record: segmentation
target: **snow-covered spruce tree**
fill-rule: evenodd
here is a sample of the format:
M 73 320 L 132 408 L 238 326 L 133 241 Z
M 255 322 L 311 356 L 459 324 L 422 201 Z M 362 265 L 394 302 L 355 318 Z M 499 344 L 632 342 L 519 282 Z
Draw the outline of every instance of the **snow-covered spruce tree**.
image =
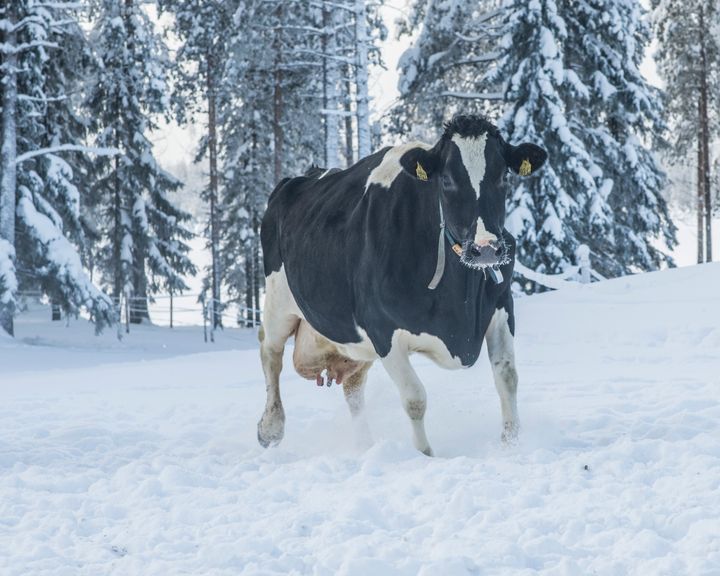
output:
M 669 158 L 671 162 L 695 166 L 697 177 L 697 262 L 712 261 L 711 215 L 712 211 L 710 145 L 720 132 L 718 112 L 720 104 L 720 7 L 717 2 L 707 2 L 703 0 L 653 0 L 653 21 L 659 45 L 655 56 L 659 72 L 665 83 L 667 109 L 671 128 L 670 132 L 672 149 Z
M 94 195 L 102 221 L 103 240 L 97 258 L 99 266 L 116 302 L 123 295 L 131 300 L 130 321 L 137 324 L 148 317 L 148 295 L 162 287 L 171 287 L 176 291 L 186 288 L 181 275 L 192 270 L 185 242 L 191 235 L 184 225 L 191 217 L 174 206 L 168 195 L 178 189 L 181 183 L 156 163 L 147 133 L 155 128 L 155 118 L 168 110 L 169 102 L 166 80 L 167 68 L 166 49 L 154 31 L 152 23 L 136 0 L 102 0 L 91 35 L 92 44 L 99 67 L 88 88 L 86 104 L 95 123 L 97 145 L 118 148 L 120 154 L 96 163 Z
M 14 264 L 15 252 L 16 163 L 17 153 L 16 129 L 17 123 L 17 78 L 19 45 L 17 35 L 17 29 L 21 20 L 22 13 L 17 6 L 5 4 L 1 15 L 0 28 L 2 35 L 2 68 L 2 137 L 0 144 L 0 327 L 10 335 L 14 334 L 13 321 L 16 302 L 17 281 Z
M 599 188 L 602 182 L 602 171 L 594 162 L 577 134 L 583 129 L 578 109 L 587 102 L 588 91 L 574 72 L 567 67 L 563 57 L 563 47 L 566 41 L 570 41 L 565 23 L 558 11 L 555 0 L 508 0 L 504 8 L 505 33 L 500 44 L 500 60 L 490 76 L 490 82 L 504 82 L 503 94 L 508 107 L 501 122 L 502 130 L 510 142 L 530 141 L 540 143 L 548 152 L 548 161 L 537 175 L 520 180 L 512 179 L 506 226 L 518 241 L 518 258 L 526 265 L 543 273 L 559 273 L 575 260 L 575 250 L 580 243 L 591 243 L 587 226 L 581 222 L 590 212 L 595 218 L 592 234 L 613 235 L 612 222 L 606 218 L 607 210 L 601 203 L 603 197 Z
M 622 0 L 562 0 L 561 9 L 567 28 L 567 40 L 564 45 L 566 73 L 586 96 L 578 106 L 566 99 L 566 112 L 582 129 L 575 131 L 596 163 L 603 169 L 603 181 L 597 193 L 583 208 L 583 217 L 573 225 L 578 236 L 593 248 L 593 266 L 606 276 L 616 276 L 639 270 L 653 270 L 672 260 L 657 247 L 655 240 L 660 237 L 671 249 L 675 242 L 675 228 L 670 219 L 666 203 L 661 193 L 665 183 L 665 177 L 648 146 L 661 140 L 665 130 L 659 91 L 648 84 L 638 70 L 650 38 L 650 31 L 639 3 Z M 612 232 L 608 234 L 608 221 Z
M 3 236 L 8 244 L 14 244 L 17 278 L 12 279 L 6 264 L 3 285 L 21 289 L 40 289 L 65 313 L 76 314 L 82 306 L 87 309 L 98 330 L 113 320 L 112 301 L 91 283 L 84 269 L 79 253 L 83 246 L 80 191 L 85 183 L 82 176 L 86 173 L 88 149 L 84 145 L 84 124 L 77 114 L 74 96 L 89 63 L 84 37 L 76 19 L 76 2 L 55 2 L 50 5 L 29 0 L 6 6 L 1 28 L 4 34 L 3 53 L 3 173 L 2 205 Z M 12 308 L 13 294 L 0 296 L 2 327 L 12 334 Z
M 383 65 L 377 43 L 386 38 L 387 32 L 379 12 L 383 2 L 368 3 L 364 0 L 322 0 L 316 8 L 297 15 L 308 20 L 303 27 L 303 34 L 293 36 L 303 45 L 308 62 L 303 74 L 313 77 L 320 71 L 322 91 L 321 115 L 323 119 L 325 148 L 323 166 L 330 168 L 340 166 L 339 151 L 342 136 L 346 144 L 345 154 L 347 165 L 351 164 L 356 148 L 358 157 L 367 156 L 371 151 L 369 76 L 369 66 L 374 65 Z M 342 116 L 345 120 L 344 125 L 339 121 Z
M 259 309 L 260 292 L 264 282 L 259 241 L 259 226 L 269 194 L 281 177 L 299 175 L 314 163 L 321 164 L 325 161 L 329 136 L 324 125 L 327 82 L 323 75 L 325 66 L 323 49 L 330 31 L 324 30 L 322 5 L 309 11 L 303 2 L 258 2 L 242 1 L 234 15 L 229 56 L 225 70 L 225 85 L 235 87 L 232 96 L 221 108 L 221 146 L 223 194 L 222 203 L 223 230 L 222 247 L 223 277 L 231 300 L 243 303 L 246 309 L 245 322 L 254 322 L 253 310 Z
M 498 57 L 496 42 L 501 33 L 499 4 L 500 0 L 433 2 L 429 0 L 416 0 L 407 7 L 407 18 L 399 20 L 398 36 L 413 36 L 418 32 L 412 44 L 404 53 L 399 62 L 400 78 L 399 83 L 400 101 L 394 109 L 390 128 L 392 132 L 404 134 L 414 131 L 421 135 L 428 131 L 434 133 L 441 124 L 455 113 L 484 113 L 497 110 L 503 95 L 497 82 L 491 84 L 485 77 L 489 67 Z
M 339 167 L 340 130 L 339 128 L 341 88 L 348 84 L 340 84 L 340 80 L 343 60 L 339 39 L 343 22 L 338 10 L 334 8 L 330 0 L 323 0 L 321 4 L 320 17 L 320 49 L 317 53 L 321 59 L 323 92 L 322 113 L 324 120 L 324 166 L 330 168 Z
M 206 228 L 207 246 L 211 256 L 207 281 L 213 302 L 213 327 L 222 326 L 221 286 L 223 273 L 220 255 L 221 235 L 220 194 L 221 180 L 219 169 L 220 123 L 218 116 L 224 100 L 233 97 L 233 88 L 224 82 L 228 51 L 228 42 L 232 27 L 232 17 L 238 1 L 218 2 L 210 0 L 160 0 L 160 9 L 173 15 L 175 23 L 174 31 L 181 43 L 176 55 L 176 65 L 173 69 L 175 88 L 174 100 L 178 119 L 184 123 L 200 116 L 205 119 L 205 128 L 200 140 L 196 161 L 208 160 L 208 184 L 201 194 L 208 205 L 209 213 Z

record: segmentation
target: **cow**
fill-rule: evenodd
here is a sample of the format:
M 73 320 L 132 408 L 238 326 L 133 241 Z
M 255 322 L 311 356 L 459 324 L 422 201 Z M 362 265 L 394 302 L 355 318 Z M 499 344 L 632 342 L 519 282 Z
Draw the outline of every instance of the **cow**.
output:
M 396 386 L 411 423 L 415 448 L 427 455 L 433 454 L 425 432 L 426 392 L 408 357 L 413 353 L 422 353 L 444 368 L 455 369 L 474 365 L 485 339 L 501 406 L 503 443 L 516 440 L 519 427 L 516 402 L 517 378 L 513 346 L 514 328 L 513 300 L 510 287 L 516 243 L 505 228 L 505 173 L 510 170 L 525 177 L 541 168 L 548 155 L 536 144 L 510 145 L 488 119 L 474 115 L 457 115 L 445 124 L 441 139 L 433 146 L 418 141 L 385 148 L 342 170 L 313 168 L 304 176 L 283 180 L 271 194 L 261 228 L 266 284 L 263 325 L 260 334 L 260 353 L 266 384 L 266 406 L 258 425 L 258 441 L 265 447 L 279 443 L 284 433 L 285 418 L 279 383 L 285 342 L 295 335 L 293 360 L 297 373 L 320 384 L 341 383 L 354 422 L 367 432 L 364 416 L 364 386 L 369 368 L 378 358 Z

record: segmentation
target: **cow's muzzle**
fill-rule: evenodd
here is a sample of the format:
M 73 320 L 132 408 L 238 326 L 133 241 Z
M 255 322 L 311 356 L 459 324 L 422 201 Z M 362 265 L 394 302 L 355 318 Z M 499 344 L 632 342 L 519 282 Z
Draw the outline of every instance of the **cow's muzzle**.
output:
M 477 244 L 471 240 L 466 240 L 462 246 L 461 263 L 470 268 L 475 269 L 482 269 L 495 266 L 502 266 L 508 262 L 507 250 L 503 241 L 493 241 L 483 245 Z

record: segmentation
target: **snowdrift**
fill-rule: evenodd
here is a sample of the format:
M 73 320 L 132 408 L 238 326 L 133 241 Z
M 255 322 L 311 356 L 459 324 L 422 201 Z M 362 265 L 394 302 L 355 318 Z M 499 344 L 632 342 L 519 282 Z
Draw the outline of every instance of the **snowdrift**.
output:
M 720 509 L 720 264 L 711 264 L 630 277 L 517 300 L 517 354 L 520 377 L 519 406 L 522 425 L 520 445 L 510 449 L 500 447 L 500 410 L 485 354 L 475 368 L 460 372 L 443 371 L 421 357 L 413 359 L 428 390 L 427 432 L 438 456 L 432 460 L 412 450 L 408 423 L 391 382 L 378 365 L 371 371 L 368 387 L 368 414 L 375 441 L 368 450 L 355 447 L 341 389 L 321 388 L 294 375 L 288 349 L 282 383 L 287 420 L 286 437 L 281 447 L 265 451 L 256 444 L 255 426 L 263 407 L 264 391 L 255 334 L 236 330 L 221 334 L 215 347 L 203 344 L 200 331 L 138 328 L 120 344 L 111 333 L 97 339 L 83 323 L 58 328 L 36 316 L 18 321 L 18 341 L 0 338 L 0 574 L 11 575 L 195 574 L 199 575 L 302 574 L 326 575 L 605 574 L 713 574 L 720 565 L 717 525 Z

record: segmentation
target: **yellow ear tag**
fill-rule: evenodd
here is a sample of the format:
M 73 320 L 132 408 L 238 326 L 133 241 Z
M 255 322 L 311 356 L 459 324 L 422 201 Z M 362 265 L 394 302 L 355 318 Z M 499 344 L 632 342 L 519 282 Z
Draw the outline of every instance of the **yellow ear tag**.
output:
M 522 176 L 526 176 L 530 174 L 532 170 L 532 168 L 531 164 L 528 159 L 524 159 L 521 164 L 519 168 L 519 175 Z
M 427 181 L 428 177 L 426 172 L 419 162 L 417 162 L 416 170 L 416 174 L 418 179 L 423 181 Z

